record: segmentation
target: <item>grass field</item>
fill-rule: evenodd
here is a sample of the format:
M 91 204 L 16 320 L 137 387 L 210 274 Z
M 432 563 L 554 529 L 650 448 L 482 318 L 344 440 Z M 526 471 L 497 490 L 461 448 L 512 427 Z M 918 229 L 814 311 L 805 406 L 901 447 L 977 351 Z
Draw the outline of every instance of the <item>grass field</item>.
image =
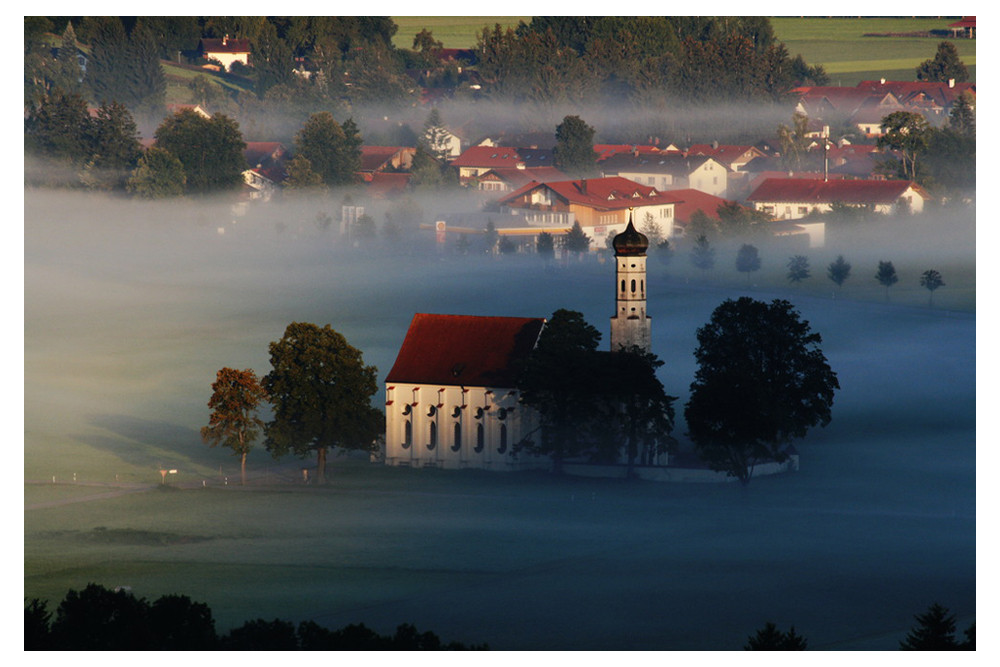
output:
M 945 29 L 954 19 L 928 18 L 844 18 L 770 17 L 778 41 L 784 42 L 791 54 L 801 54 L 809 64 L 822 64 L 831 78 L 831 85 L 852 86 L 863 80 L 874 80 L 883 76 L 891 80 L 914 80 L 914 69 L 922 62 L 933 57 L 941 38 L 885 37 L 865 37 L 872 33 L 902 33 Z M 393 17 L 399 28 L 393 42 L 400 48 L 411 48 L 413 36 L 422 29 L 428 29 L 449 48 L 471 48 L 475 46 L 477 33 L 484 26 L 498 24 L 514 27 L 520 20 L 530 21 L 530 17 Z M 970 80 L 975 82 L 976 40 L 953 40 L 970 72 Z

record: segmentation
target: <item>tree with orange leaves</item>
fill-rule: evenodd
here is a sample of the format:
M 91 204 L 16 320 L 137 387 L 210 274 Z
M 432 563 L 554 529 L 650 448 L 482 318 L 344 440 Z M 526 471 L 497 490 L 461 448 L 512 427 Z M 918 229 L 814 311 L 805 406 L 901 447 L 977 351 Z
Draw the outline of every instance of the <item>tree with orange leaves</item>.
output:
M 202 439 L 212 447 L 221 444 L 232 449 L 234 454 L 241 457 L 241 485 L 246 483 L 246 456 L 263 427 L 263 421 L 257 417 L 257 408 L 262 401 L 266 400 L 267 394 L 253 370 L 238 370 L 226 367 L 218 371 L 216 380 L 212 385 L 213 393 L 207 405 L 212 409 L 208 425 L 201 429 Z

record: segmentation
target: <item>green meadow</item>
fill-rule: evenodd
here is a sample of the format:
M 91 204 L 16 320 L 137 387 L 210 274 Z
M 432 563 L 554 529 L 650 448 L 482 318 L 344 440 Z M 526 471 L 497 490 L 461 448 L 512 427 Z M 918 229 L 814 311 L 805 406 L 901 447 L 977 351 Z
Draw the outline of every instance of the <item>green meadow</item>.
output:
M 869 17 L 854 18 L 824 17 L 770 17 L 777 39 L 785 44 L 791 54 L 801 54 L 809 64 L 822 64 L 830 76 L 832 85 L 852 86 L 863 80 L 874 80 L 883 77 L 892 80 L 914 80 L 914 69 L 922 62 L 934 56 L 940 37 L 878 37 L 865 35 L 941 30 L 956 19 L 911 17 L 891 18 Z M 531 17 L 392 17 L 400 28 L 393 40 L 397 48 L 411 48 L 413 38 L 421 29 L 427 29 L 448 48 L 471 48 L 475 46 L 477 33 L 485 26 L 501 25 L 514 27 L 521 20 L 529 21 Z M 975 82 L 976 40 L 953 39 L 970 73 L 970 80 Z

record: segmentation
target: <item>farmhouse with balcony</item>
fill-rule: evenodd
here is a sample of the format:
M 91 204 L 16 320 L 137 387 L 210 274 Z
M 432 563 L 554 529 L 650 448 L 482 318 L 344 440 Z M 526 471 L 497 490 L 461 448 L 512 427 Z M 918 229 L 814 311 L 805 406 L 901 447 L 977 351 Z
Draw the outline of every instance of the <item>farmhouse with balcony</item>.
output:
M 623 232 L 629 220 L 629 210 L 635 208 L 635 220 L 644 221 L 648 218 L 661 227 L 664 237 L 669 237 L 674 232 L 675 206 L 680 198 L 670 192 L 663 192 L 621 177 L 607 177 L 545 183 L 533 182 L 497 200 L 502 211 L 519 211 L 528 223 L 540 227 L 543 232 L 548 227 L 565 229 L 577 221 L 585 233 L 591 237 L 591 249 L 604 248 L 607 236 Z
M 220 39 L 216 38 L 201 38 L 199 45 L 199 54 L 206 59 L 218 61 L 226 71 L 230 71 L 233 63 L 238 62 L 249 66 L 250 48 L 248 39 L 234 39 L 226 35 Z
M 924 204 L 930 197 L 925 190 L 912 181 L 896 180 L 829 180 L 798 178 L 767 178 L 747 197 L 755 209 L 771 215 L 778 220 L 798 220 L 815 211 L 821 213 L 830 211 L 835 203 L 861 207 L 869 207 L 877 213 L 890 214 L 900 205 L 908 206 L 910 211 L 917 213 L 923 210 Z

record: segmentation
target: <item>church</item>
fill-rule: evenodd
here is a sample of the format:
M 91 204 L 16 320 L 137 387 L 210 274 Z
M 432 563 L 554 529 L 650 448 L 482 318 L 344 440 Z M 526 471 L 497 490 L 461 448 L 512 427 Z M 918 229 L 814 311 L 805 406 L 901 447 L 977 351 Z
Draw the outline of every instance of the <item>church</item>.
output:
M 456 469 L 471 468 L 508 471 L 550 467 L 549 458 L 515 453 L 513 445 L 538 430 L 538 414 L 521 403 L 516 374 L 533 350 L 546 321 L 542 318 L 492 317 L 417 313 L 412 320 L 394 364 L 386 378 L 386 407 L 385 464 L 393 466 L 428 467 Z M 630 217 L 627 228 L 613 239 L 616 265 L 615 286 L 615 311 L 611 319 L 611 352 L 635 345 L 650 352 L 651 320 L 646 308 L 646 263 L 647 237 L 636 230 Z

